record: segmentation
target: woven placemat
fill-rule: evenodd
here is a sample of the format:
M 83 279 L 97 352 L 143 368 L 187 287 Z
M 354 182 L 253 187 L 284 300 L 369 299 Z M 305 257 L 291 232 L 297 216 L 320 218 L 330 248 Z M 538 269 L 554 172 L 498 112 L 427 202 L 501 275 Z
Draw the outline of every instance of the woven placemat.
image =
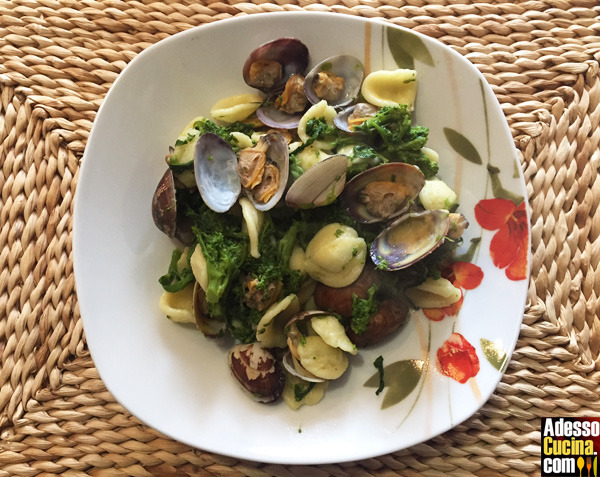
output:
M 274 3 L 176 1 L 14 0 L 0 3 L 0 476 L 84 475 L 105 476 L 278 475 L 282 476 L 534 475 L 540 474 L 540 422 L 542 416 L 600 416 L 600 326 L 597 297 L 600 293 L 599 258 L 600 142 L 600 8 L 595 0 L 484 1 L 408 0 L 278 0 Z M 246 462 L 193 449 L 144 426 L 121 407 L 103 385 L 87 349 L 74 288 L 72 257 L 72 211 L 79 166 L 94 117 L 111 84 L 129 61 L 153 43 L 191 27 L 239 15 L 305 9 L 381 18 L 439 39 L 473 62 L 490 82 L 508 119 L 524 170 L 532 214 L 532 275 L 520 338 L 505 376 L 490 400 L 474 416 L 451 431 L 422 444 L 386 456 L 343 464 L 301 467 Z

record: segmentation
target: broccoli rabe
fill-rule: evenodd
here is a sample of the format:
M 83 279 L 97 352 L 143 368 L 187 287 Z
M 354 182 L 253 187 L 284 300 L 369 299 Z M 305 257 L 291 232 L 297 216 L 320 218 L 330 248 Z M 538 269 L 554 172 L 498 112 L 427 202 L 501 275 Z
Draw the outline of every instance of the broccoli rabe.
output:
M 183 289 L 195 279 L 189 262 L 191 248 L 185 256 L 185 264 L 181 266 L 182 251 L 174 248 L 167 273 L 159 278 L 159 282 L 162 286 L 164 290 L 173 293 L 183 290 Z
M 358 335 L 363 334 L 367 328 L 372 316 L 378 311 L 378 303 L 374 296 L 378 288 L 374 283 L 367 291 L 367 299 L 361 299 L 355 294 L 352 295 L 352 306 L 351 327 L 352 331 Z
M 433 177 L 438 171 L 438 164 L 426 156 L 422 150 L 428 140 L 429 129 L 421 126 L 412 126 L 410 113 L 405 105 L 383 107 L 372 117 L 366 120 L 362 124 L 355 126 L 354 130 L 365 136 L 367 144 L 371 146 L 375 151 L 391 161 L 404 162 L 418 166 L 427 178 Z

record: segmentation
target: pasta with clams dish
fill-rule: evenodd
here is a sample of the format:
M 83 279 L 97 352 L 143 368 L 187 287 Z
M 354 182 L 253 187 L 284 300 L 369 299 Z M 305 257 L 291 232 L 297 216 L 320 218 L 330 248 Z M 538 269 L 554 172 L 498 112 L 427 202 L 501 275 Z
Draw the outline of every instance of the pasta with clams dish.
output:
M 210 109 L 210 116 L 191 119 L 169 149 L 167 167 L 152 200 L 152 216 L 157 227 L 176 242 L 168 269 L 159 280 L 163 290 L 158 307 L 174 322 L 193 324 L 206 338 L 236 340 L 227 356 L 232 374 L 251 398 L 267 404 L 282 399 L 293 409 L 320 401 L 329 382 L 342 376 L 357 353 L 400 332 L 412 309 L 446 307 L 460 299 L 461 291 L 439 275 L 442 267 L 452 259 L 468 221 L 459 213 L 456 193 L 438 177 L 438 154 L 426 146 L 429 129 L 411 123 L 418 82 L 416 70 L 402 69 L 366 73 L 361 61 L 346 54 L 328 58 L 308 70 L 308 48 L 296 38 L 280 38 L 255 48 L 242 67 L 242 80 L 256 91 L 223 98 Z

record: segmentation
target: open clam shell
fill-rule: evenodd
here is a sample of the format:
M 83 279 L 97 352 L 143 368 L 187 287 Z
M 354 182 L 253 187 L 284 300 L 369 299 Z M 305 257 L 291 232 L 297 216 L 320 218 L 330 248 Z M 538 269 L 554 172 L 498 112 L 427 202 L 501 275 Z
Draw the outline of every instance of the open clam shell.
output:
M 361 124 L 365 120 L 375 115 L 379 109 L 379 108 L 368 103 L 357 103 L 357 104 L 346 107 L 340 111 L 334 119 L 334 123 L 337 128 L 351 134 L 355 134 L 354 125 Z
M 323 99 L 327 100 L 329 105 L 336 107 L 341 107 L 349 104 L 355 100 L 359 96 L 362 82 L 364 77 L 364 66 L 361 61 L 354 57 L 349 55 L 337 55 L 326 59 L 317 64 L 307 75 L 304 83 L 306 96 L 311 103 L 315 104 L 319 102 Z M 335 89 L 319 78 L 319 74 L 325 75 L 330 74 L 335 75 L 336 79 L 341 78 L 343 81 L 339 83 L 340 90 Z
M 308 48 L 300 40 L 293 38 L 285 37 L 271 41 L 260 46 L 251 52 L 243 67 L 243 77 L 245 82 L 250 86 L 260 90 L 267 94 L 275 94 L 283 89 L 288 78 L 293 74 L 299 73 L 303 75 L 308 65 L 309 57 Z M 280 72 L 272 75 L 267 75 L 269 78 L 262 77 L 259 82 L 253 72 L 253 68 L 257 67 L 260 62 L 277 62 L 280 66 Z
M 262 104 L 256 111 L 256 115 L 259 120 L 268 127 L 280 129 L 293 129 L 297 128 L 304 113 L 289 114 L 274 107 L 271 102 Z
M 380 165 L 369 169 L 359 174 L 347 183 L 342 195 L 342 205 L 352 217 L 362 223 L 373 223 L 395 218 L 406 212 L 417 197 L 425 182 L 424 176 L 418 167 L 409 164 L 394 162 Z
M 237 156 L 229 144 L 217 135 L 212 133 L 206 133 L 201 136 L 196 144 L 194 162 L 194 169 L 197 186 L 204 201 L 210 209 L 220 213 L 228 211 L 237 200 L 241 192 L 241 184 L 237 169 Z
M 266 143 L 266 156 L 267 162 L 272 163 L 276 166 L 278 173 L 277 184 L 273 184 L 278 188 L 270 199 L 265 202 L 261 202 L 257 200 L 251 190 L 244 189 L 245 193 L 257 210 L 264 211 L 269 210 L 275 206 L 283 196 L 289 175 L 289 155 L 287 141 L 280 133 L 274 132 L 267 134 L 260 139 Z M 257 187 L 261 187 L 260 183 Z
M 285 199 L 287 205 L 293 208 L 309 208 L 327 205 L 332 203 L 342 192 L 346 183 L 346 173 L 348 165 L 348 157 L 344 155 L 333 155 L 316 164 L 310 168 L 295 181 L 289 188 Z
M 417 262 L 432 252 L 443 243 L 448 232 L 450 224 L 449 211 L 439 209 L 407 214 L 399 218 L 379 234 L 371 245 L 370 254 L 372 260 L 379 268 L 393 271 L 405 268 Z

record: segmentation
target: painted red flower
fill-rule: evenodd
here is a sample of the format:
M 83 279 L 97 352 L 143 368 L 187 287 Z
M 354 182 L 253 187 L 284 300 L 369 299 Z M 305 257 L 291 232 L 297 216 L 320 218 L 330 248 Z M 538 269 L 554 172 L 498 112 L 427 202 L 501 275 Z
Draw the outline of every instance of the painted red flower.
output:
M 449 337 L 437 351 L 437 367 L 441 373 L 461 383 L 465 383 L 470 378 L 476 376 L 480 369 L 479 362 L 475 349 L 460 333 L 452 333 Z
M 452 316 L 457 315 L 461 308 L 463 303 L 462 289 L 470 290 L 476 288 L 481 282 L 483 278 L 483 272 L 479 266 L 468 262 L 455 262 L 449 267 L 442 272 L 442 277 L 448 279 L 456 287 L 461 289 L 461 298 L 456 302 L 450 306 L 439 308 L 424 308 L 423 311 L 426 317 L 433 321 L 441 321 L 447 316 Z
M 528 242 L 529 238 L 528 221 L 524 201 L 518 206 L 508 199 L 495 198 L 480 201 L 475 208 L 475 216 L 478 223 L 486 230 L 498 230 L 491 240 L 490 249 L 490 255 L 495 266 L 501 269 L 505 268 L 506 276 L 511 280 L 524 280 L 527 276 Z

